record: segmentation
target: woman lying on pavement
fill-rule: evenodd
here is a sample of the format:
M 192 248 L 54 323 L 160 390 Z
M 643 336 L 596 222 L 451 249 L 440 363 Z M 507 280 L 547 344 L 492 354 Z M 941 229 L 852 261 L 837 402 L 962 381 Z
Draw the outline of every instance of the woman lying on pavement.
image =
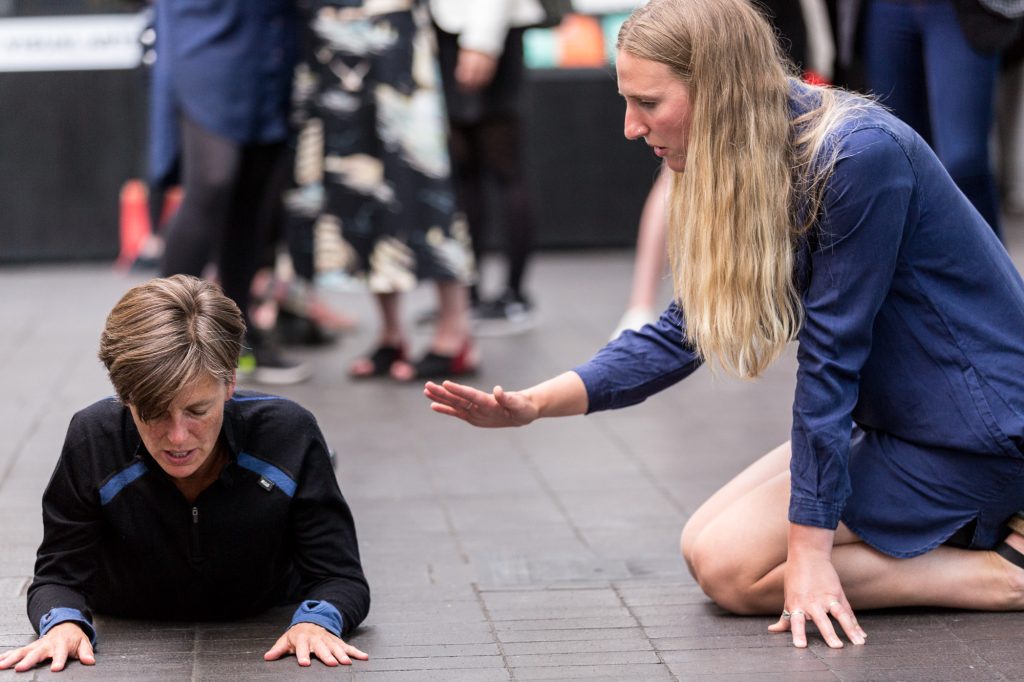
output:
M 33 643 L 0 656 L 0 669 L 28 670 L 50 658 L 52 671 L 62 670 L 70 657 L 92 666 L 96 639 L 91 612 L 143 619 L 185 620 L 234 619 L 256 614 L 272 606 L 301 602 L 287 630 L 263 657 L 270 661 L 294 653 L 300 665 L 310 665 L 311 654 L 330 667 L 368 656 L 342 639 L 367 616 L 370 592 L 361 567 L 353 519 L 338 487 L 324 439 L 312 415 L 294 403 L 273 396 L 233 390 L 245 324 L 236 305 L 213 285 L 188 276 L 152 280 L 129 290 L 108 316 L 99 353 L 117 394 L 77 413 L 70 424 L 63 451 L 43 498 L 44 533 L 28 595 L 28 615 L 39 636 Z
M 789 73 L 765 20 L 744 0 L 653 0 L 634 12 L 618 34 L 618 88 L 626 101 L 625 136 L 645 141 L 673 172 L 670 233 L 675 300 L 657 323 L 619 336 L 583 366 L 525 390 L 484 392 L 452 382 L 425 385 L 434 410 L 482 427 L 520 426 L 542 417 L 574 415 L 633 405 L 685 378 L 706 360 L 742 377 L 757 378 L 794 338 L 800 344 L 791 439 L 747 468 L 697 509 L 682 531 L 682 555 L 701 587 L 719 605 L 737 614 L 783 614 L 769 630 L 790 631 L 794 645 L 805 647 L 807 623 L 813 621 L 830 647 L 842 647 L 832 617 L 855 645 L 866 640 L 853 610 L 911 605 L 1011 611 L 1024 608 L 1024 523 L 1014 515 L 1024 504 L 1024 282 L 993 232 L 956 187 L 923 140 L 880 106 L 851 93 L 803 84 Z

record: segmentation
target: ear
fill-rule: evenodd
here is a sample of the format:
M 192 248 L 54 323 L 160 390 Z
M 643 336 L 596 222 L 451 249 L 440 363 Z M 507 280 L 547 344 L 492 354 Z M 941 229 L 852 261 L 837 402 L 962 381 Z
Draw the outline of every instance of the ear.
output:
M 236 372 L 233 372 L 230 380 L 227 385 L 226 396 L 225 401 L 230 400 L 233 396 L 235 391 L 237 378 L 236 376 Z

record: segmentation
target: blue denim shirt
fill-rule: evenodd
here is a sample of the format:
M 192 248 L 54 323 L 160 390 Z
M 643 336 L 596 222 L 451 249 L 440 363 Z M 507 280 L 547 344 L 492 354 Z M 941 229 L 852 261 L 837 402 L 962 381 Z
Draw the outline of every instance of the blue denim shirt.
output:
M 790 521 L 804 525 L 835 529 L 850 492 L 848 458 L 852 425 L 883 431 L 910 442 L 977 453 L 1020 455 L 1024 447 L 1024 282 L 991 229 L 959 191 L 926 143 L 903 123 L 874 104 L 844 121 L 831 136 L 825 154 L 838 145 L 838 155 L 817 225 L 798 246 L 795 277 L 800 286 L 805 318 L 799 337 L 797 382 L 793 406 Z M 674 304 L 657 321 L 638 332 L 626 332 L 576 370 L 586 384 L 590 412 L 635 404 L 685 377 L 702 363 L 684 340 L 684 320 Z M 804 106 L 794 98 L 794 114 Z

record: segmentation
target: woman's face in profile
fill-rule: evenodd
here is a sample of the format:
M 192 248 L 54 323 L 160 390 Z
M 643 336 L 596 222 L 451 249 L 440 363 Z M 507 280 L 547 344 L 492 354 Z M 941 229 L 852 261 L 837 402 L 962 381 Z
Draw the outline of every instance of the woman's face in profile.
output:
M 618 89 L 626 101 L 624 132 L 627 139 L 634 140 L 643 138 L 657 157 L 664 159 L 667 166 L 675 172 L 683 172 L 685 168 L 691 113 L 689 93 L 685 85 L 665 64 L 637 57 L 621 50 L 617 54 Z
M 146 448 L 158 465 L 172 478 L 185 479 L 201 471 L 215 450 L 223 423 L 224 403 L 233 395 L 234 384 L 227 385 L 211 376 L 203 376 L 184 387 L 172 401 L 166 413 L 148 421 L 143 421 L 133 406 L 129 405 L 133 418 Z

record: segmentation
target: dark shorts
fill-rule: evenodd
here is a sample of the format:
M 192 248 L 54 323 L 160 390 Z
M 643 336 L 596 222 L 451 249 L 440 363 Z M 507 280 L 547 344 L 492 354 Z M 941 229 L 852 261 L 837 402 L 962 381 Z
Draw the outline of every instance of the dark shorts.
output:
M 1024 455 L 982 454 L 918 445 L 879 431 L 866 431 L 855 427 L 852 434 L 849 465 L 852 491 L 841 520 L 867 544 L 887 555 L 902 558 L 917 556 L 948 542 L 974 549 L 992 549 L 1006 536 L 1005 521 L 1016 512 L 1024 508 Z

